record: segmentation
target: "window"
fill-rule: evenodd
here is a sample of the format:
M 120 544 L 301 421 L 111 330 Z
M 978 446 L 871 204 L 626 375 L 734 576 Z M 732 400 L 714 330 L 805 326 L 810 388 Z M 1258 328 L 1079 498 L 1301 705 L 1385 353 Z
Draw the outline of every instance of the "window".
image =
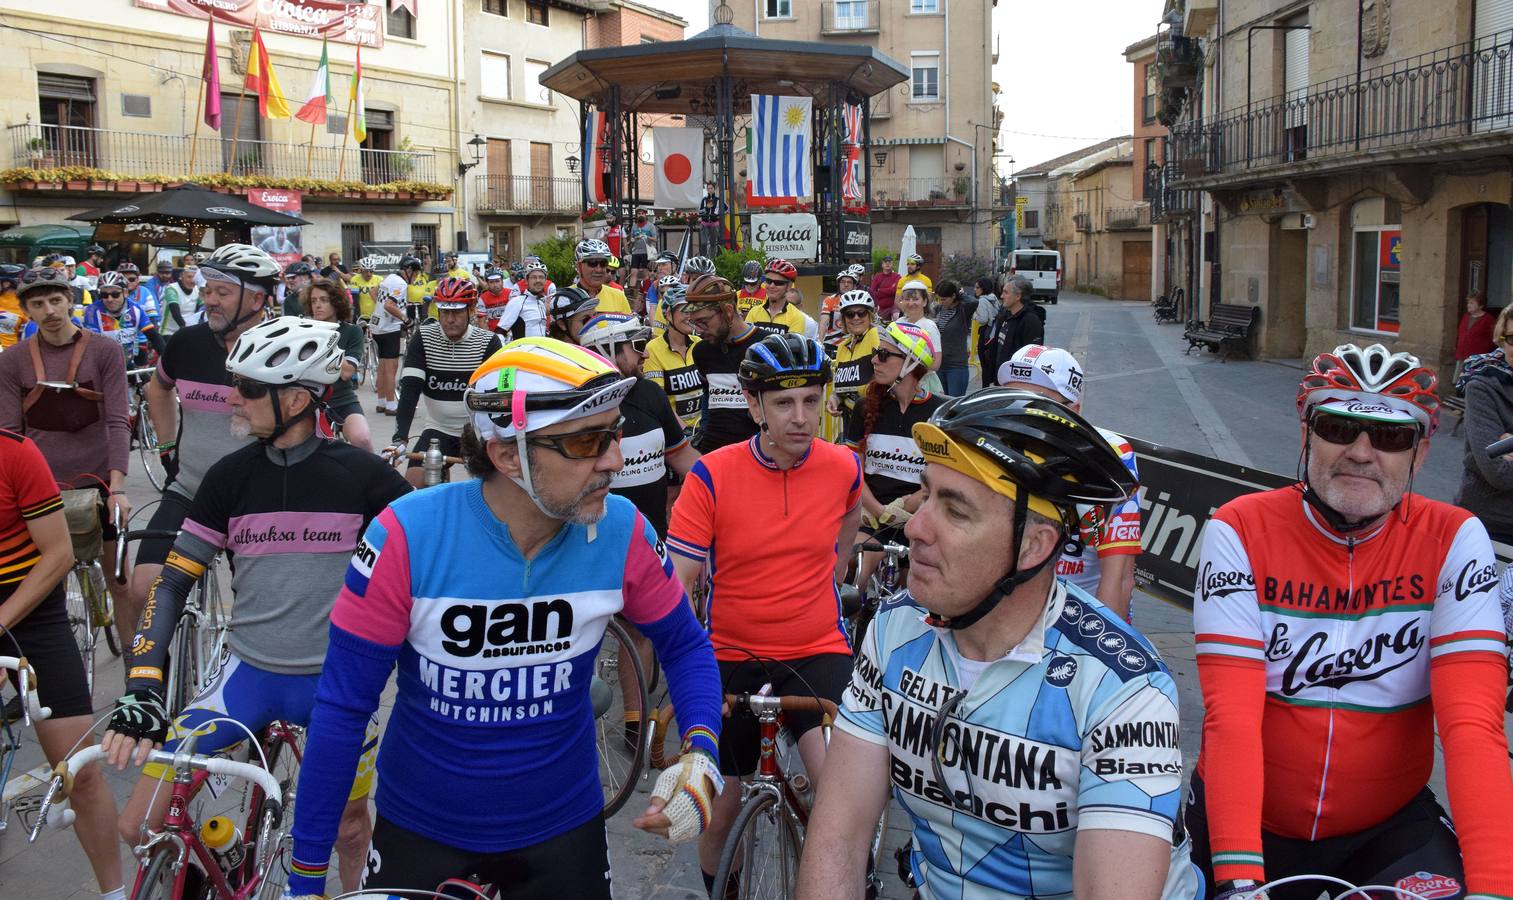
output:
M 765 0 L 764 13 L 764 18 L 789 18 L 793 17 L 791 0 Z
M 542 26 L 549 26 L 548 3 L 544 0 L 526 0 L 525 4 L 526 10 L 526 19 L 529 23 Z
M 1147 165 L 1154 164 L 1160 165 L 1158 139 L 1156 138 L 1148 138 L 1144 140 L 1144 157 Z
M 868 0 L 836 0 L 834 7 L 834 18 L 833 27 L 838 30 L 860 30 L 868 27 Z
M 341 223 L 340 229 L 343 258 L 344 263 L 351 269 L 355 270 L 356 265 L 363 257 L 363 244 L 373 243 L 373 223 Z
M 940 12 L 940 0 L 910 0 L 910 14 L 936 14 Z
M 348 127 L 348 119 L 345 113 L 339 113 L 332 111 L 328 111 L 325 128 L 326 134 L 341 136 L 346 134 Z
M 41 129 L 46 153 L 56 165 L 95 166 L 97 161 L 94 127 L 96 123 L 94 83 L 92 79 L 44 73 L 37 73 Z
M 508 0 L 482 0 L 482 11 L 485 13 L 500 16 L 508 16 Z
M 646 35 L 642 35 L 640 38 L 640 44 L 653 44 L 661 41 L 657 38 Z
M 1354 230 L 1351 328 L 1396 334 L 1399 330 L 1399 296 L 1401 276 L 1402 233 L 1400 225 L 1364 226 Z
M 223 125 L 221 132 L 222 166 L 234 174 L 254 174 L 260 171 L 262 150 L 260 126 L 256 94 L 223 93 L 221 102 Z M 238 103 L 245 105 L 238 115 Z M 234 166 L 232 156 L 233 148 L 236 154 Z
M 151 97 L 147 95 L 129 94 L 122 94 L 122 115 L 129 117 L 152 117 Z
M 510 59 L 508 55 L 484 50 L 481 54 L 480 77 L 480 92 L 483 97 L 502 99 L 510 99 L 512 95 L 510 73 Z
M 1039 211 L 1025 209 L 1022 214 L 1023 222 L 1022 227 L 1026 230 L 1038 230 L 1039 226 Z
M 1146 124 L 1153 122 L 1158 114 L 1157 102 L 1160 91 L 1157 67 L 1153 64 L 1146 64 L 1144 68 L 1144 92 L 1142 108 L 1143 120 Z
M 524 83 L 523 100 L 551 105 L 554 101 L 552 92 L 541 84 L 540 78 L 549 67 L 549 63 L 536 60 L 525 60 L 523 68 Z
M 911 55 L 912 84 L 911 99 L 915 101 L 935 101 L 939 99 L 939 53 L 917 53 Z
M 413 247 L 424 255 L 435 259 L 438 253 L 438 245 L 439 229 L 436 224 L 411 224 L 411 238 Z
M 402 155 L 389 152 L 395 149 L 394 131 L 395 127 L 395 114 L 388 110 L 365 108 L 363 112 L 367 131 L 366 136 L 360 146 L 360 154 L 363 181 L 369 184 L 381 184 L 395 180 L 408 172 L 401 173 L 397 158 Z
M 413 39 L 416 35 L 416 26 L 415 17 L 404 7 L 400 6 L 391 9 L 387 14 L 387 24 L 386 29 L 388 36 Z

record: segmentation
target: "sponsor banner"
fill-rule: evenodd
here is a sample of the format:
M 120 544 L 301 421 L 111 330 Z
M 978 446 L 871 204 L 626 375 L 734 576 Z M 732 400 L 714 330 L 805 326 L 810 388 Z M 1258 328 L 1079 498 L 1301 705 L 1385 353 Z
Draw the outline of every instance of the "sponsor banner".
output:
M 1297 479 L 1251 467 L 1245 467 L 1127 436 L 1136 453 L 1142 493 L 1140 504 L 1143 522 L 1142 551 L 1136 563 L 1135 579 L 1144 592 L 1190 609 L 1199 575 L 1198 566 L 1202 532 L 1214 511 L 1228 501 L 1244 494 L 1287 486 Z M 1505 565 L 1513 560 L 1513 546 L 1493 543 L 1499 560 Z M 1222 594 L 1230 585 L 1211 583 L 1206 586 L 1210 594 Z M 1209 579 L 1222 577 L 1208 572 Z
M 395 242 L 365 242 L 361 244 L 359 259 L 352 261 L 354 270 L 360 266 L 371 266 L 377 275 L 381 276 L 397 273 L 401 259 L 410 254 L 413 246 L 410 242 L 397 241 Z
M 251 229 L 251 243 L 268 252 L 283 269 L 299 260 L 303 254 L 301 226 L 256 226 Z M 298 217 L 302 211 L 302 195 L 300 191 L 275 189 L 248 189 L 247 200 L 254 205 Z
M 788 214 L 752 214 L 751 219 L 752 244 L 763 249 L 768 257 L 777 257 L 793 260 L 814 260 L 818 254 L 818 240 L 819 230 L 816 216 L 808 213 Z
M 133 0 L 134 6 L 198 19 L 206 18 L 213 11 L 216 22 L 231 26 L 249 29 L 257 27 L 266 32 L 334 41 L 377 48 L 383 47 L 383 29 L 384 5 L 334 0 Z
M 872 254 L 871 220 L 850 218 L 845 218 L 842 222 L 843 229 L 842 256 L 848 259 L 858 259 L 867 260 L 869 267 Z

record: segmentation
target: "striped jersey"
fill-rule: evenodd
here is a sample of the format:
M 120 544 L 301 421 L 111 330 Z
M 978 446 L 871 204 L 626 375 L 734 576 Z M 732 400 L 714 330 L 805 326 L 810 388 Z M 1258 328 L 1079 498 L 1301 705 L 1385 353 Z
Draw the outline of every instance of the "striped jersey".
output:
M 22 435 L 0 428 L 0 602 L 12 595 L 21 582 L 37 563 L 40 553 L 27 528 L 28 522 L 62 510 L 62 503 L 58 488 L 48 464 L 33 441 Z
M 460 435 L 469 418 L 463 398 L 473 371 L 502 346 L 499 335 L 470 324 L 460 340 L 452 341 L 447 338 L 439 322 L 423 324 L 408 345 L 400 377 L 402 382 L 413 380 L 419 384 L 420 395 L 424 398 L 429 416 L 436 429 L 450 435 Z M 410 423 L 406 418 L 398 422 L 400 433 L 405 433 Z

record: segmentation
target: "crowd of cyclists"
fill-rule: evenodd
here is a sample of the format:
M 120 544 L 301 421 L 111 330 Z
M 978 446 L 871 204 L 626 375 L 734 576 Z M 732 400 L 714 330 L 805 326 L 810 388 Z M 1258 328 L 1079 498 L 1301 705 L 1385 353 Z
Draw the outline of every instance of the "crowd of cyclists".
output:
M 253 245 L 229 244 L 144 280 L 133 264 L 96 273 L 84 310 L 70 264 L 0 269 L 19 341 L 0 352 L 0 642 L 30 659 L 52 717 L 34 726 L 50 763 L 88 741 L 95 713 L 63 607 L 62 576 L 73 556 L 58 490 L 96 489 L 106 541 L 129 515 L 127 370 L 152 362 L 145 398 L 169 483 L 142 540 L 115 606 L 127 677 L 101 738 L 107 765 L 142 769 L 122 809 L 93 765 L 71 787 L 75 830 L 106 900 L 125 897 L 119 849 L 162 821 L 169 801 L 148 752 L 198 734 L 197 753 L 228 749 L 241 733 L 205 724 L 224 715 L 255 732 L 278 720 L 307 728 L 285 896 L 326 897 L 333 853 L 341 890 L 431 890 L 453 877 L 495 886 L 506 897 L 611 897 L 612 874 L 591 713 L 591 668 L 610 621 L 617 618 L 665 674 L 683 751 L 633 825 L 676 842 L 693 841 L 710 896 L 740 896 L 714 876 L 760 750 L 755 718 L 722 708 L 724 694 L 815 695 L 840 705 L 839 720 L 798 712 L 785 719 L 816 792 L 795 894 L 808 900 L 865 894 L 875 831 L 890 797 L 906 810 L 913 833 L 902 869 L 923 898 L 1315 898 L 1319 884 L 1267 883 L 1316 873 L 1420 897 L 1513 898 L 1512 789 L 1503 723 L 1513 573 L 1499 574 L 1486 528 L 1469 512 L 1410 492 L 1439 424 L 1440 385 L 1410 354 L 1345 344 L 1314 359 L 1298 389 L 1299 483 L 1225 503 L 1203 531 L 1193 616 L 1203 718 L 1180 722 L 1176 680 L 1133 619 L 1134 564 L 1141 547 L 1140 478 L 1130 442 L 1083 417 L 1087 372 L 1070 352 L 1050 345 L 1022 278 L 934 284 L 911 256 L 904 271 L 844 268 L 813 317 L 804 311 L 791 261 L 748 262 L 734 284 L 706 257 L 659 256 L 626 291 L 608 245 L 578 242 L 572 284 L 555 285 L 540 259 L 475 272 L 405 256 L 394 273 L 279 263 Z M 224 661 L 212 683 L 175 717 L 165 694 L 173 636 L 194 583 L 223 556 L 231 563 L 232 610 Z M 905 584 L 878 586 L 882 543 L 907 545 Z M 421 460 L 434 447 L 470 476 L 428 487 Z M 1449 811 L 1429 788 L 1437 735 L 1443 746 Z M 1202 730 L 1202 754 L 1189 772 L 1179 743 L 1182 727 Z M 393 674 L 398 689 L 380 737 L 379 702 Z M 626 710 L 625 741 L 643 740 L 640 710 Z M 388 445 L 373 434 L 372 415 L 395 419 Z M 868 629 L 852 630 L 857 601 L 873 613 Z M 1499 334 L 1503 365 L 1513 362 L 1513 334 Z M 372 410 L 356 389 L 371 370 Z

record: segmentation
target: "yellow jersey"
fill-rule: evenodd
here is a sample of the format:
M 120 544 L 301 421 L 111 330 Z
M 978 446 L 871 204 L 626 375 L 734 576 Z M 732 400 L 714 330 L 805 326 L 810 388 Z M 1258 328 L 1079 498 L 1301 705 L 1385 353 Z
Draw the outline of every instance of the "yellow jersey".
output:
M 356 275 L 349 280 L 349 288 L 358 292 L 357 300 L 358 310 L 358 315 L 365 317 L 372 316 L 375 306 L 375 289 L 383 279 L 375 274 L 370 276 Z
M 837 347 L 833 368 L 833 384 L 836 395 L 843 398 L 843 404 L 848 403 L 847 396 L 854 398 L 860 396 L 872 378 L 873 370 L 872 356 L 879 344 L 879 331 L 874 326 L 858 339 L 848 335 Z
M 28 318 L 22 310 L 18 295 L 11 290 L 0 294 L 0 349 L 10 348 L 16 344 L 28 323 Z
M 904 285 L 912 281 L 918 280 L 924 283 L 929 293 L 933 294 L 933 282 L 931 278 L 922 272 L 917 272 L 912 274 L 907 273 L 903 273 L 900 278 L 898 289 L 901 293 Z
M 660 334 L 648 341 L 643 374 L 666 393 L 673 410 L 687 431 L 697 427 L 700 419 L 705 379 L 693 362 L 692 349 L 699 339 L 692 338 L 685 353 L 680 354 L 668 345 L 665 335 Z
M 765 305 L 755 306 L 745 317 L 747 322 L 751 324 L 772 324 L 784 326 L 790 333 L 804 335 L 806 323 L 804 312 L 790 303 L 785 305 L 784 309 L 775 316 L 769 313 Z
M 600 287 L 597 299 L 596 313 L 611 313 L 632 314 L 631 306 L 623 291 L 607 283 Z

